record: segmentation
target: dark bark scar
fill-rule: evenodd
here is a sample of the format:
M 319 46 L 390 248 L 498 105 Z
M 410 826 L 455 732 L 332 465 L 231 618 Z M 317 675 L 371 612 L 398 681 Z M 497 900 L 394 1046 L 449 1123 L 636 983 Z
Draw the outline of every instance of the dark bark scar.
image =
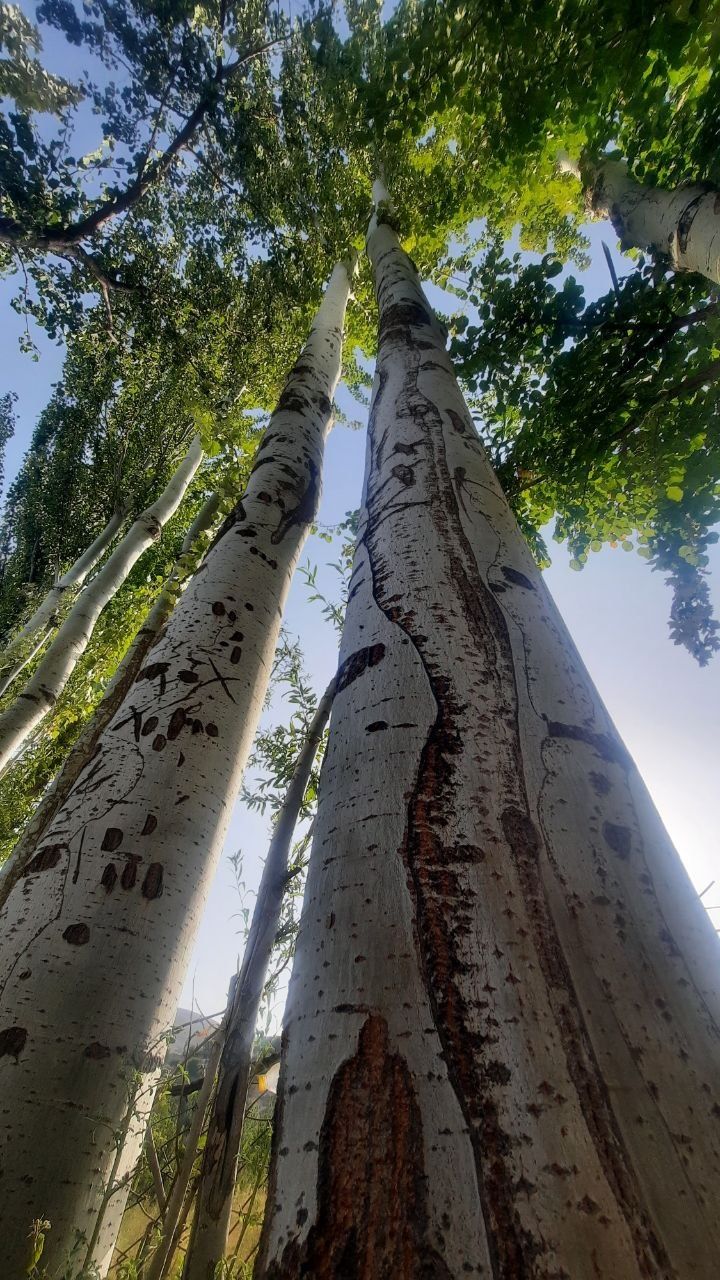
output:
M 331 1084 L 318 1145 L 317 1219 L 302 1242 L 290 1240 L 281 1258 L 266 1271 L 268 1280 L 416 1280 L 451 1280 L 451 1273 L 431 1242 L 421 1114 L 410 1071 L 404 1058 L 389 1048 L 387 1022 L 377 1014 L 370 1013 L 360 1031 L 356 1054 L 340 1065 Z

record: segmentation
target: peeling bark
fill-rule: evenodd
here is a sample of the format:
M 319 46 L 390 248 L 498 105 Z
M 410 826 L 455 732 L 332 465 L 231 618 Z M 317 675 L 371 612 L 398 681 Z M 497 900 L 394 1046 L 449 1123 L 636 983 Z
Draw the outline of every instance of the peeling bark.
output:
M 51 1221 L 42 1261 L 50 1273 L 63 1268 L 78 1230 L 90 1239 L 113 1158 L 113 1134 L 125 1113 L 128 1075 L 137 1071 L 143 1079 L 142 1098 L 116 1175 L 120 1181 L 135 1165 L 164 1047 L 163 1034 L 172 1022 L 188 958 L 263 701 L 287 591 L 317 503 L 324 445 L 341 358 L 342 327 L 349 286 L 347 269 L 337 267 L 301 358 L 288 380 L 299 405 L 273 413 L 249 487 L 193 579 L 74 788 L 44 834 L 40 850 L 0 912 L 0 1034 L 11 1031 L 0 1065 L 3 1151 L 0 1160 L 0 1234 L 7 1277 L 21 1276 L 29 1223 L 39 1216 Z M 109 1263 L 127 1189 L 127 1183 L 108 1205 L 92 1259 L 103 1276 Z M 150 897 L 141 890 L 151 866 L 162 869 L 162 892 Z M 87 1055 L 87 1045 L 106 1045 L 108 1056 Z
M 118 590 L 143 552 L 158 538 L 164 525 L 177 509 L 202 459 L 203 453 L 199 438 L 195 437 L 185 457 L 176 469 L 162 494 L 135 521 L 92 581 L 79 596 L 31 678 L 11 705 L 0 718 L 0 772 L 5 769 L 23 742 L 54 705 L 88 644 L 100 613 Z
M 583 181 L 589 210 L 596 216 L 610 219 L 624 249 L 633 247 L 652 251 L 669 258 L 674 270 L 696 272 L 716 283 L 720 282 L 720 192 L 702 184 L 688 185 L 672 190 L 646 186 L 637 182 L 628 174 L 626 163 L 608 160 L 588 168 L 579 167 L 564 157 L 560 161 L 561 170 L 572 173 Z
M 26 647 L 40 631 L 48 631 L 52 624 L 66 594 L 73 589 L 80 586 L 111 544 L 125 519 L 127 508 L 121 507 L 113 514 L 103 530 L 93 542 L 58 580 L 48 592 L 28 621 L 11 641 L 4 654 L 4 664 L 0 674 L 0 697 L 45 642 L 44 638 L 26 655 Z
M 368 240 L 380 311 L 380 343 L 369 430 L 364 503 L 341 654 L 342 669 L 357 673 L 336 695 L 286 1018 L 270 1187 L 256 1280 L 408 1280 L 475 1275 L 498 1280 L 713 1280 L 720 1254 L 718 944 L 710 923 L 555 608 L 487 460 L 457 386 L 442 331 L 389 224 L 375 219 Z

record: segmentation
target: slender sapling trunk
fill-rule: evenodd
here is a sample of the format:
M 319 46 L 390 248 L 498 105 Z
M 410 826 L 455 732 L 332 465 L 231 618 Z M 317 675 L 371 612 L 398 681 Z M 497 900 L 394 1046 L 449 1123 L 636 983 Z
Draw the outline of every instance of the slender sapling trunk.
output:
M 89 642 L 99 615 L 118 590 L 143 552 L 158 538 L 164 525 L 177 509 L 202 459 L 203 453 L 199 438 L 195 437 L 184 459 L 177 468 L 161 496 L 138 517 L 90 584 L 83 590 L 59 629 L 55 638 L 30 679 L 15 701 L 0 718 L 0 773 L 6 767 L 24 740 L 41 721 L 57 700 Z
M 330 714 L 335 684 L 334 678 L 318 703 L 277 818 L 261 878 L 242 964 L 231 1004 L 205 1146 L 195 1215 L 182 1280 L 214 1280 L 216 1269 L 226 1254 L 245 1112 L 256 1024 L 287 885 L 289 852 L 313 765 Z

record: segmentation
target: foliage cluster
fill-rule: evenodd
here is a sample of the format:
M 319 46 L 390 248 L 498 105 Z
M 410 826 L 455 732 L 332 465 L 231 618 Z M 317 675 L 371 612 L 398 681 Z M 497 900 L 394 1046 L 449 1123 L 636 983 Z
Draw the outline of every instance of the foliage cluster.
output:
M 709 300 L 707 282 L 693 276 L 670 278 L 661 266 L 643 259 L 604 296 L 589 304 L 572 274 L 556 285 L 563 267 L 552 253 L 529 265 L 494 241 L 468 271 L 465 294 L 475 315 L 456 318 L 451 349 L 462 376 L 473 393 L 482 431 L 501 480 L 541 564 L 547 562 L 547 551 L 539 530 L 555 517 L 554 538 L 569 543 L 574 570 L 606 544 L 636 551 L 655 568 L 667 573 L 673 588 L 671 635 L 704 664 L 720 645 L 703 572 L 708 562 L 706 547 L 718 537 L 710 528 L 720 519 L 720 433 L 719 429 L 720 329 L 716 302 Z

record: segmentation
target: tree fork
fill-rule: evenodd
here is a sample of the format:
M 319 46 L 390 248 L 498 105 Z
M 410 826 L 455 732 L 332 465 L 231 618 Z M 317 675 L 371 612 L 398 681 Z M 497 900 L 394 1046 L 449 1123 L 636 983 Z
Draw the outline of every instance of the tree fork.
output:
M 713 1280 L 720 1254 L 717 939 L 651 801 L 574 648 L 492 472 L 456 382 L 441 329 L 383 211 L 385 193 L 367 239 L 380 313 L 379 349 L 369 428 L 364 500 L 306 892 L 286 1015 L 268 1205 L 255 1279 L 433 1280 L 567 1276 L 575 1280 Z
M 107 1207 L 92 1259 L 101 1275 L 107 1271 L 127 1192 L 125 1176 L 135 1164 L 161 1058 L 156 1046 L 173 1019 L 187 961 L 262 706 L 285 601 L 293 571 L 317 510 L 324 445 L 341 365 L 342 329 L 350 282 L 348 267 L 336 267 L 306 344 L 289 377 L 263 439 L 245 494 L 227 520 L 99 743 L 97 752 L 45 832 L 40 847 L 0 912 L 0 1086 L 3 1114 L 0 1234 L 7 1280 L 21 1280 L 30 1223 L 39 1218 L 50 1220 L 42 1262 L 49 1272 L 65 1268 L 77 1231 L 90 1240 L 114 1154 L 114 1135 L 125 1112 L 128 1073 L 145 1072 L 144 1105 L 129 1133 L 115 1177 L 124 1188 Z

